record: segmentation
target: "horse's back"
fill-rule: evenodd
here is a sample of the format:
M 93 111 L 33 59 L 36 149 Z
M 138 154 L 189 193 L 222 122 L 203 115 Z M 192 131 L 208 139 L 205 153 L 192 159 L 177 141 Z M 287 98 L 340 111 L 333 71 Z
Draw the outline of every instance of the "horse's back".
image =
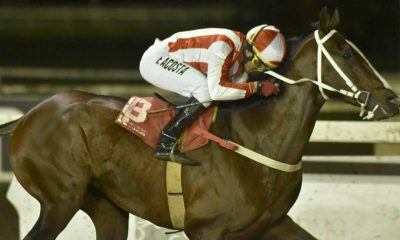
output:
M 30 128 L 35 127 L 41 128 L 41 126 L 45 126 L 45 128 L 54 130 L 56 124 L 63 122 L 67 122 L 69 126 L 76 124 L 81 124 L 85 121 L 89 114 L 95 114 L 97 110 L 103 112 L 108 112 L 109 115 L 118 113 L 122 108 L 126 100 L 120 98 L 107 96 L 102 96 L 91 93 L 79 91 L 70 91 L 57 94 L 51 97 L 46 99 L 34 107 L 24 115 L 15 131 L 16 135 L 21 130 L 26 130 L 26 125 L 29 125 Z

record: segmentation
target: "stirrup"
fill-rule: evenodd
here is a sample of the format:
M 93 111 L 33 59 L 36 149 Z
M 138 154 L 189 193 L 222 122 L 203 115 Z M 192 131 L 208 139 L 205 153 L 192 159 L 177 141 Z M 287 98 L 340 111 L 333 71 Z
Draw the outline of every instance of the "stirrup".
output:
M 164 146 L 157 145 L 152 156 L 159 160 L 170 161 L 182 164 L 183 165 L 199 165 L 200 163 L 196 161 L 192 160 L 188 158 L 184 154 L 179 151 L 175 151 L 176 147 L 176 142 L 171 148 L 167 148 Z
M 198 165 L 201 164 L 197 161 L 189 159 L 186 155 L 180 152 L 179 149 L 176 153 L 175 151 L 176 147 L 175 149 L 176 143 L 171 150 L 169 155 L 170 161 L 182 164 L 183 165 L 190 165 L 195 166 L 193 165 Z

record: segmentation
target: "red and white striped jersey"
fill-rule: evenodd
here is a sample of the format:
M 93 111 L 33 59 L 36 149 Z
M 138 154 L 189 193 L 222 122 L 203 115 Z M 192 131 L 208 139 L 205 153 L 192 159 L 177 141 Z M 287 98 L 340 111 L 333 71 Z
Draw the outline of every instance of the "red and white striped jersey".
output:
M 170 57 L 183 62 L 202 72 L 207 76 L 208 86 L 212 100 L 232 100 L 244 98 L 254 93 L 255 89 L 254 83 L 245 83 L 248 79 L 248 75 L 244 72 L 243 61 L 241 52 L 245 42 L 245 37 L 242 33 L 226 29 L 214 28 L 208 28 L 196 30 L 179 32 L 166 39 L 168 43 L 168 50 Z

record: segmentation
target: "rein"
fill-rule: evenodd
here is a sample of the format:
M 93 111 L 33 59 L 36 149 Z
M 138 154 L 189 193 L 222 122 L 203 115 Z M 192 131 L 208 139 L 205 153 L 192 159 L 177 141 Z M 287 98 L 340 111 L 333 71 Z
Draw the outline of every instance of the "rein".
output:
M 324 91 L 325 90 L 333 92 L 337 92 L 343 95 L 348 97 L 353 98 L 359 103 L 361 108 L 360 115 L 364 119 L 371 119 L 374 117 L 374 113 L 378 108 L 385 113 L 385 110 L 378 104 L 374 107 L 372 111 L 366 111 L 365 109 L 367 105 L 371 95 L 371 93 L 366 91 L 360 90 L 357 87 L 335 62 L 332 57 L 326 49 L 323 44 L 333 36 L 337 31 L 332 29 L 327 35 L 320 39 L 319 34 L 317 29 L 314 33 L 314 37 L 316 42 L 318 46 L 317 55 L 317 81 L 312 79 L 304 78 L 300 79 L 296 81 L 285 77 L 277 73 L 270 70 L 263 72 L 289 84 L 299 84 L 305 82 L 310 82 L 318 86 L 320 92 L 324 99 L 328 100 L 329 98 Z M 352 92 L 342 89 L 337 89 L 333 87 L 322 82 L 322 55 L 325 56 L 336 71 L 341 77 L 345 81 L 346 85 L 350 88 Z M 377 76 L 381 80 L 385 87 L 391 89 L 389 85 L 383 77 L 378 73 L 367 59 L 362 53 L 354 44 L 347 40 L 345 41 L 366 61 L 368 65 Z M 360 99 L 364 94 L 365 100 Z

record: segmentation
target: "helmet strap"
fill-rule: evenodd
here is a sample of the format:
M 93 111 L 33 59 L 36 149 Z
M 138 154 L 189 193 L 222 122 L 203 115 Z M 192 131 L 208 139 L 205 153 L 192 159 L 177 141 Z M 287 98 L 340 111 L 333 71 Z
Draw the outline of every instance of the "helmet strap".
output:
M 246 63 L 252 60 L 254 56 L 253 45 L 251 44 L 246 40 L 244 44 L 244 46 L 242 50 L 243 62 L 244 63 Z M 250 58 L 247 54 L 247 52 L 253 53 L 252 54 L 252 55 Z

